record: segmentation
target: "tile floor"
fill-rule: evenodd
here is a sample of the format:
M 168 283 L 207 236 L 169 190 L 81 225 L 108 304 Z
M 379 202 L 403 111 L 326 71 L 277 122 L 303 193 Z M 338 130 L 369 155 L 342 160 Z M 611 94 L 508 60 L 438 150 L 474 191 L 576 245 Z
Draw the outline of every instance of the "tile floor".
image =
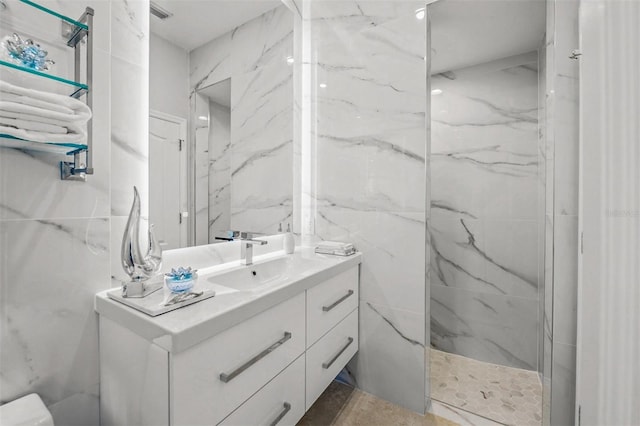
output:
M 435 400 L 431 400 L 431 405 L 428 411 L 433 414 L 459 424 L 461 426 L 505 426 L 502 424 L 466 411 Z
M 458 424 L 431 413 L 423 416 L 401 407 L 351 387 L 334 381 L 312 406 L 298 424 L 298 426 L 327 426 L 331 425 L 342 426 L 458 426 Z
M 505 425 L 530 426 L 540 426 L 542 417 L 542 388 L 537 372 L 507 367 L 474 360 L 469 358 L 431 349 L 431 399 L 445 404 L 442 411 L 432 411 L 442 415 L 453 408 L 458 408 Z

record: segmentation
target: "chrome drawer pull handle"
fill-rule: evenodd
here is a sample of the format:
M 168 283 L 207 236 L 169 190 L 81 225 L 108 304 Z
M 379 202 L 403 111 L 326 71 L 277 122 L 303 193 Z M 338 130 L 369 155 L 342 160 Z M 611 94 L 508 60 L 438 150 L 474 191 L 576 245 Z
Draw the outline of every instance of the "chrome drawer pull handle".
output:
M 276 426 L 282 419 L 290 410 L 292 405 L 287 402 L 286 401 L 283 405 L 283 409 L 273 422 L 270 423 L 270 426 Z
M 331 310 L 341 303 L 349 297 L 354 294 L 354 290 L 349 290 L 347 294 L 339 299 L 335 302 L 332 304 L 328 306 L 323 306 L 322 309 L 325 313 Z
M 331 366 L 339 357 L 350 345 L 354 340 L 351 336 L 350 338 L 349 336 L 347 344 L 343 347 L 334 355 L 332 359 L 327 362 L 324 362 L 322 365 L 323 369 L 327 369 L 331 367 Z
M 287 340 L 291 339 L 292 335 L 290 332 L 284 332 L 284 336 L 279 340 L 255 356 L 232 372 L 227 374 L 228 373 L 221 373 L 219 377 L 222 382 L 227 383 L 240 374 L 246 370 L 254 364 L 267 355 L 272 352 L 287 341 Z

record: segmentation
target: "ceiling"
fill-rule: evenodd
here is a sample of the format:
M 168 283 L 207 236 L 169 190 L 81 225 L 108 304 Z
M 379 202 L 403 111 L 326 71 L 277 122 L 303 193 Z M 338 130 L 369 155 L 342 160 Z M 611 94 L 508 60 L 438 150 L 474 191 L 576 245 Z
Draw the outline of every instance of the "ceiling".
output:
M 454 70 L 538 49 L 545 31 L 545 0 L 441 0 L 430 4 L 432 44 L 432 73 Z M 282 4 L 281 0 L 151 0 L 174 15 L 163 21 L 152 15 L 150 19 L 153 33 L 188 51 L 192 50 L 246 22 Z
M 432 52 L 432 74 L 458 69 L 538 49 L 545 33 L 545 0 L 441 0 L 429 6 L 431 16 Z
M 152 33 L 184 49 L 188 52 L 212 40 L 242 24 L 261 15 L 266 12 L 282 4 L 281 0 L 152 0 L 152 2 L 174 15 L 162 21 L 154 15 L 150 15 L 150 25 Z

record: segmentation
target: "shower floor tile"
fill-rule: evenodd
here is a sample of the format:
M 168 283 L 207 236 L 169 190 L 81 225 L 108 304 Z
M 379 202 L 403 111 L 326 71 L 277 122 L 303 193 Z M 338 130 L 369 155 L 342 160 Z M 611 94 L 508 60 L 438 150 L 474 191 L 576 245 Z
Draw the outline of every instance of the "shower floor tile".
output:
M 431 398 L 444 403 L 507 425 L 529 426 L 540 426 L 542 417 L 542 389 L 537 372 L 502 366 L 479 361 L 465 357 L 431 349 Z

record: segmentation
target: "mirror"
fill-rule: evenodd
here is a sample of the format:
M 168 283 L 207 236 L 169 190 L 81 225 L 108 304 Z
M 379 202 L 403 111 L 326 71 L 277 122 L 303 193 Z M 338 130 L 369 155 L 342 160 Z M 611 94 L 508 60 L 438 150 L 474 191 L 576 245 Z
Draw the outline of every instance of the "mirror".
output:
M 271 234 L 277 233 L 280 223 L 285 228 L 292 221 L 293 197 L 293 12 L 279 0 L 246 1 L 154 0 L 151 4 L 150 28 L 149 104 L 150 222 L 156 224 L 157 235 L 164 249 L 221 242 L 215 237 L 224 237 L 229 229 Z

